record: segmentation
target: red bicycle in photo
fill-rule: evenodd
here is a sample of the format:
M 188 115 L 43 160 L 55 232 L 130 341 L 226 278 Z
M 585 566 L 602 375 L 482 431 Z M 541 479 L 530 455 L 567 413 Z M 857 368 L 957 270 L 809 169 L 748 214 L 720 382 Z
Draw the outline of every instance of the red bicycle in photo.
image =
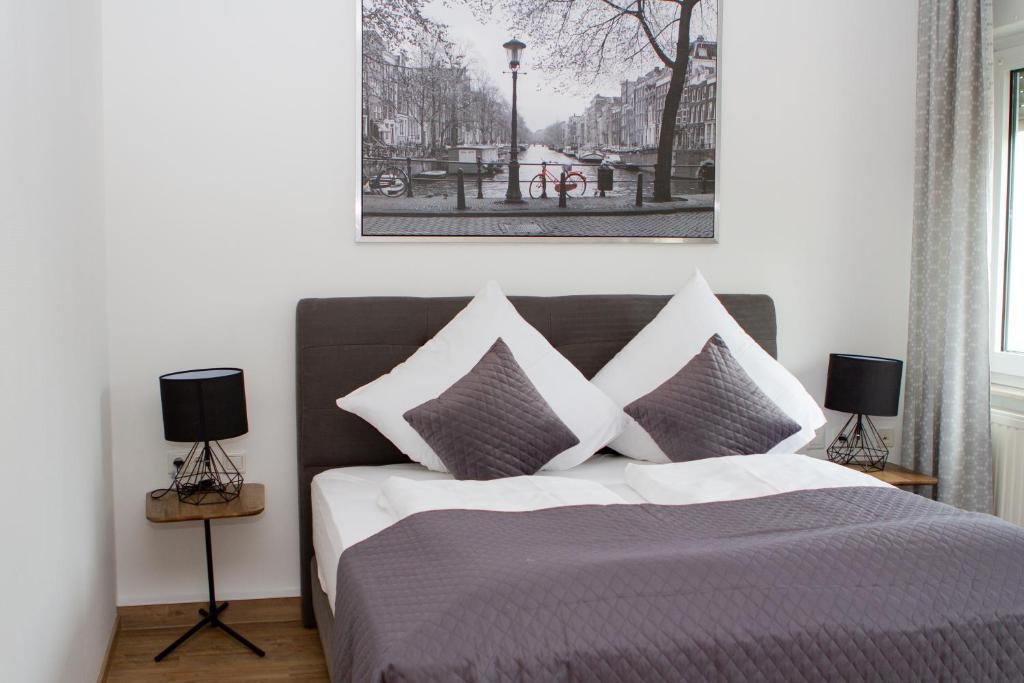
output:
M 547 168 L 548 162 L 542 162 L 541 171 L 532 178 L 529 188 L 530 196 L 535 199 L 547 196 L 548 190 L 552 191 L 550 196 L 557 197 L 561 191 L 561 179 L 552 174 Z M 586 178 L 582 173 L 571 170 L 571 165 L 563 165 L 562 167 L 565 172 L 565 191 L 568 196 L 581 197 L 585 195 L 587 182 Z

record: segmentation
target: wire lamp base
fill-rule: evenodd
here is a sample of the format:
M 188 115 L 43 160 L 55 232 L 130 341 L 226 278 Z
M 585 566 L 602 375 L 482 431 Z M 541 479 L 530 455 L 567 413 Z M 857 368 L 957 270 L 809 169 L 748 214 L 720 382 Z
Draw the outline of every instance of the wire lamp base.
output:
M 889 452 L 880 434 L 869 416 L 857 414 L 850 417 L 827 449 L 828 459 L 832 462 L 843 465 L 855 465 L 866 471 L 877 471 L 884 470 Z
M 170 488 L 176 492 L 180 501 L 194 505 L 213 504 L 229 501 L 239 496 L 244 478 L 218 442 L 214 441 L 215 448 L 210 442 L 198 442 L 194 444 L 184 461 L 178 468 Z

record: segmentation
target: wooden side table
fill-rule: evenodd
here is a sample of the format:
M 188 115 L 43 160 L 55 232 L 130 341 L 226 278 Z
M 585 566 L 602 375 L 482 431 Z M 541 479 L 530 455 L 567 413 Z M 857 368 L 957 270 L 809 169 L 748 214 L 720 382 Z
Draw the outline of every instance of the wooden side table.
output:
M 208 609 L 199 609 L 201 620 L 183 634 L 154 658 L 158 663 L 190 637 L 207 625 L 214 628 L 219 628 L 262 658 L 265 652 L 221 621 L 219 616 L 228 608 L 228 602 L 216 604 L 211 539 L 210 520 L 217 519 L 252 516 L 263 512 L 265 505 L 265 491 L 263 483 L 244 483 L 238 497 L 230 501 L 211 504 L 197 505 L 181 502 L 174 491 L 169 491 L 160 498 L 154 498 L 151 491 L 146 497 L 146 518 L 153 523 L 166 523 L 202 520 L 204 525 L 206 562 L 208 582 Z
M 923 486 L 930 486 L 932 490 L 932 499 L 937 501 L 938 480 L 935 476 L 923 474 L 888 462 L 883 470 L 873 471 L 866 471 L 856 465 L 846 465 L 848 468 L 863 472 L 879 480 L 898 487 Z

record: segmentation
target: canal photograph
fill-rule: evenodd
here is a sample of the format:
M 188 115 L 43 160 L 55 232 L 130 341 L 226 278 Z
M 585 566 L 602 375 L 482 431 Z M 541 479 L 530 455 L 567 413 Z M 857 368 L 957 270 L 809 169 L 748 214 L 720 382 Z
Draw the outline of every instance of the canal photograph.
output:
M 547 238 L 708 242 L 716 239 L 715 203 L 718 102 L 719 0 L 574 0 L 360 0 L 361 175 L 358 240 L 379 241 L 430 239 Z

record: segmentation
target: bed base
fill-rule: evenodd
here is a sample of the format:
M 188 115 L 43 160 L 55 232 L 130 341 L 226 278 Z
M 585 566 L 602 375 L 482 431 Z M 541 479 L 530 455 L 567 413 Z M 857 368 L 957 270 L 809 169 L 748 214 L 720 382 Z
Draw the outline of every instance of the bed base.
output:
M 334 615 L 329 603 L 329 599 L 320 584 L 317 561 L 315 556 L 310 560 L 309 575 L 312 591 L 312 611 L 314 616 L 328 671 L 331 681 L 334 677 L 333 667 L 333 651 L 332 647 L 333 639 Z

